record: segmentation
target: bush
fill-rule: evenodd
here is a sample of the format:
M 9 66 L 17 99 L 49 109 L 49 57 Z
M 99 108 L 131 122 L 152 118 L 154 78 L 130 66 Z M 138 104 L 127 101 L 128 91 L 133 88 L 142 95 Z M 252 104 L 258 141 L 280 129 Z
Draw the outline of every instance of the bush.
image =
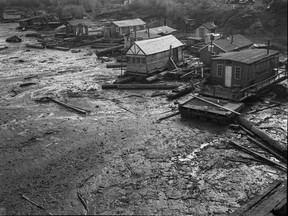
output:
M 84 8 L 82 6 L 72 5 L 66 5 L 68 6 L 64 6 L 64 8 L 62 8 L 58 7 L 57 10 L 57 15 L 60 17 L 72 17 L 78 19 L 82 19 L 86 14 Z

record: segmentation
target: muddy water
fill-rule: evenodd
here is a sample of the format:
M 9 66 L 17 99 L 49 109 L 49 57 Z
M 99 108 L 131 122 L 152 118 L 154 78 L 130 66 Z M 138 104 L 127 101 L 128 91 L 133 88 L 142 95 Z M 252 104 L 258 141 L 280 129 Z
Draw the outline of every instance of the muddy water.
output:
M 227 141 L 231 139 L 241 140 L 255 150 L 262 151 L 246 141 L 245 133 L 203 122 L 181 120 L 179 116 L 160 122 L 156 120 L 166 112 L 176 108 L 173 102 L 168 102 L 164 96 L 152 98 L 152 91 L 101 90 L 101 84 L 113 81 L 121 72 L 117 70 L 108 69 L 98 60 L 89 47 L 81 48 L 81 53 L 75 53 L 51 50 L 26 49 L 25 44 L 36 39 L 21 37 L 24 41 L 19 44 L 7 44 L 5 40 L 7 36 L 27 34 L 15 30 L 16 24 L 0 24 L 0 45 L 10 46 L 7 50 L 0 51 L 0 186 L 0 214 L 48 214 L 44 210 L 37 207 L 21 197 L 23 195 L 44 208 L 51 214 L 90 214 L 197 215 L 226 215 L 233 211 L 259 191 L 275 180 L 286 178 L 286 173 L 253 160 L 249 156 L 230 146 Z M 287 101 L 283 101 L 283 105 L 276 108 L 245 116 L 268 132 L 276 139 L 284 143 L 287 132 Z M 80 115 L 53 103 L 36 103 L 35 99 L 43 96 L 50 96 L 91 111 L 90 115 Z M 37 84 L 24 87 L 18 87 L 22 82 L 34 82 Z M 38 76 L 28 80 L 23 78 L 31 75 Z M 262 106 L 256 103 L 253 108 Z

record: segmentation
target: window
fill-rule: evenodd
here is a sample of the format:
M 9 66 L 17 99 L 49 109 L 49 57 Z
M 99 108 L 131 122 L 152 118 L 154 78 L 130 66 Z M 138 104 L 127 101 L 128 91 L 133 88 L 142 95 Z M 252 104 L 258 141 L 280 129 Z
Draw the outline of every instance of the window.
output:
M 137 63 L 141 64 L 140 63 L 140 58 L 137 58 Z
M 146 59 L 145 58 L 141 58 L 141 62 L 142 64 L 146 64 Z
M 219 77 L 221 77 L 222 76 L 223 66 L 224 65 L 218 64 L 217 65 L 217 74 L 215 74 Z
M 120 28 L 118 27 L 116 27 L 116 32 L 119 32 L 120 30 Z
M 136 58 L 134 57 L 132 57 L 132 63 L 135 63 L 136 62 Z
M 235 67 L 235 79 L 241 79 L 241 67 Z

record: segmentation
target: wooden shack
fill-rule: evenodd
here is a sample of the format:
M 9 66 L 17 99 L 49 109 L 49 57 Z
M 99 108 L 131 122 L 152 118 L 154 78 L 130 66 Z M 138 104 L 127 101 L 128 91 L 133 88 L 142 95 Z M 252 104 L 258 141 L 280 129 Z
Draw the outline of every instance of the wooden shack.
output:
M 20 28 L 25 28 L 32 27 L 34 25 L 39 25 L 45 23 L 49 22 L 48 21 L 48 16 L 44 15 L 40 15 L 38 16 L 34 16 L 32 17 L 19 20 L 19 24 Z
M 172 34 L 177 31 L 177 30 L 168 26 L 158 26 L 160 27 L 156 27 L 138 31 L 133 31 L 128 35 L 126 35 L 124 36 L 125 46 L 123 47 L 128 48 L 136 41 L 144 40 L 148 39 L 157 38 L 163 36 Z
M 66 22 L 66 34 L 68 35 L 72 35 L 76 37 L 87 36 L 89 35 L 89 28 L 93 28 L 91 27 L 97 25 L 90 20 L 74 19 L 76 20 L 71 20 Z
M 165 69 L 170 61 L 173 61 L 173 64 L 177 64 L 181 62 L 183 57 L 182 54 L 182 48 L 183 44 L 177 39 L 173 35 L 170 35 L 152 39 L 147 40 L 137 41 L 130 47 L 126 54 L 127 60 L 127 68 L 126 72 L 129 73 L 147 76 L 147 75 L 157 71 L 161 71 Z
M 235 96 L 240 97 L 239 92 L 244 89 L 252 86 L 254 89 L 260 89 L 259 86 L 265 87 L 265 85 L 270 85 L 278 78 L 278 72 L 279 52 L 274 50 L 254 49 L 248 49 L 242 51 L 236 52 L 232 52 L 226 53 L 212 59 L 211 69 L 211 73 L 209 83 L 210 88 L 206 89 L 204 94 L 229 99 L 236 99 Z M 253 90 L 252 88 L 249 90 Z
M 203 39 L 204 41 L 206 36 L 206 35 L 212 33 L 216 33 L 217 27 L 214 23 L 215 22 L 206 22 L 208 23 L 203 23 L 202 25 L 197 28 L 196 27 L 196 32 L 195 37 L 199 37 Z
M 252 47 L 253 43 L 253 42 L 240 34 L 236 34 L 226 38 L 215 40 L 211 42 L 202 48 L 198 51 L 200 55 L 200 60 L 206 65 L 210 65 L 211 63 L 211 58 L 216 55 L 218 55 L 221 53 L 225 53 L 229 52 L 238 51 Z
M 125 35 L 130 34 L 131 31 L 137 31 L 146 29 L 146 24 L 143 20 L 139 19 L 130 19 L 132 20 L 113 21 L 104 28 L 104 37 L 107 38 L 121 38 Z

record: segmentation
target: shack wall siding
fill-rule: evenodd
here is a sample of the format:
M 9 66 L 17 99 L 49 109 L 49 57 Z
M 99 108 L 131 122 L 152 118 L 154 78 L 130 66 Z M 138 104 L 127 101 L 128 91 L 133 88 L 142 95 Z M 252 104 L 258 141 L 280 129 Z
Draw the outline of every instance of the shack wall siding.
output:
M 206 65 L 211 65 L 211 53 L 208 49 L 208 46 L 206 47 L 201 50 L 200 49 L 199 55 L 200 53 L 200 60 Z M 218 47 L 214 45 L 213 50 L 213 54 L 214 52 L 216 56 L 217 55 L 220 53 L 224 53 L 224 51 Z

